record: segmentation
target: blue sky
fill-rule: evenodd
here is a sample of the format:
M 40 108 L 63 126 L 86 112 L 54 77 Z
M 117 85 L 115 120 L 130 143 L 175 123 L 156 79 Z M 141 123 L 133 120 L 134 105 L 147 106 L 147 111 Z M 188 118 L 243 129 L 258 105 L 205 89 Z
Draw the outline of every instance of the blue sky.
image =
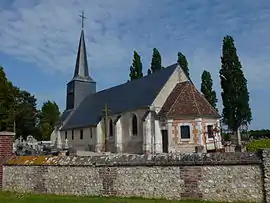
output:
M 214 88 L 217 92 L 219 101 L 219 108 L 221 109 L 220 87 L 218 73 L 220 66 L 220 60 L 222 41 L 225 35 L 233 35 L 248 84 L 250 95 L 250 103 L 253 115 L 252 128 L 270 128 L 268 100 L 270 100 L 270 73 L 269 69 L 270 59 L 270 0 L 243 0 L 239 1 L 233 0 L 138 0 L 134 1 L 122 0 L 0 0 L 0 64 L 4 67 L 8 77 L 14 84 L 36 95 L 39 106 L 47 99 L 57 101 L 62 111 L 65 106 L 65 93 L 66 83 L 71 79 L 74 70 L 76 53 L 80 34 L 80 21 L 79 14 L 83 9 L 87 18 L 85 22 L 85 31 L 88 54 L 88 62 L 91 76 L 97 81 L 97 86 L 99 90 L 125 82 L 128 78 L 129 68 L 132 58 L 133 50 L 137 50 L 141 56 L 145 72 L 150 64 L 153 46 L 158 48 L 162 56 L 162 64 L 166 66 L 176 62 L 178 50 L 183 52 L 188 59 L 191 77 L 199 90 L 201 73 L 204 69 L 211 72 L 214 82 Z

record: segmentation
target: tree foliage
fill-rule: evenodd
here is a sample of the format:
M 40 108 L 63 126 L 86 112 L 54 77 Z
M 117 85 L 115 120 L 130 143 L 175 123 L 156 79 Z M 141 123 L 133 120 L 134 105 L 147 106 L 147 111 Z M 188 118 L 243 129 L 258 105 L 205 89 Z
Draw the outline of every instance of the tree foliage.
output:
M 15 111 L 16 131 L 16 135 L 25 138 L 29 135 L 31 135 L 35 137 L 38 137 L 39 130 L 38 129 L 38 111 L 36 105 L 37 100 L 36 99 L 34 95 L 32 95 L 28 92 L 20 89 L 16 87 L 14 87 L 16 90 L 16 106 Z
M 233 38 L 230 36 L 225 36 L 223 40 L 221 63 L 222 63 L 220 71 L 220 76 L 222 92 L 221 94 L 223 103 L 223 115 L 224 123 L 228 126 L 231 131 L 237 132 L 240 126 L 249 124 L 252 119 L 252 115 L 251 110 L 249 106 L 249 94 L 247 86 L 247 81 L 244 76 L 241 64 L 238 57 L 236 48 L 235 47 Z
M 137 79 L 143 77 L 142 67 L 141 58 L 140 60 L 140 55 L 135 51 L 134 50 L 133 59 L 132 66 L 130 66 L 130 75 L 129 73 L 130 81 L 131 81 L 135 79 Z
M 60 117 L 60 113 L 58 105 L 54 102 L 48 101 L 44 103 L 43 104 L 43 105 L 40 112 L 40 123 L 39 121 L 41 135 L 43 140 L 49 140 L 52 132 L 56 123 L 58 122 Z
M 14 110 L 15 100 L 13 97 L 13 87 L 11 82 L 9 82 L 4 71 L 3 67 L 0 67 L 0 131 L 11 131 L 13 130 L 14 116 Z
M 58 106 L 53 102 L 46 102 L 40 112 L 38 111 L 35 96 L 30 93 L 15 86 L 9 81 L 5 74 L 4 69 L 0 66 L 0 131 L 15 131 L 17 137 L 21 136 L 25 139 L 29 135 L 31 135 L 37 139 L 42 139 L 41 135 L 48 134 L 48 131 L 51 131 L 51 128 L 58 119 L 60 114 Z
M 177 62 L 183 70 L 189 79 L 189 72 L 188 63 L 186 58 L 185 55 L 180 52 L 178 52 L 177 57 L 178 55 L 178 59 Z
M 210 72 L 204 70 L 201 76 L 201 91 L 205 97 L 208 102 L 216 109 L 217 109 L 216 106 L 217 100 L 216 93 L 213 89 L 213 83 Z
M 163 68 L 162 65 L 162 61 L 161 56 L 157 48 L 155 48 L 154 47 L 153 52 L 152 58 L 151 65 L 150 69 L 148 69 L 148 75 L 162 69 Z

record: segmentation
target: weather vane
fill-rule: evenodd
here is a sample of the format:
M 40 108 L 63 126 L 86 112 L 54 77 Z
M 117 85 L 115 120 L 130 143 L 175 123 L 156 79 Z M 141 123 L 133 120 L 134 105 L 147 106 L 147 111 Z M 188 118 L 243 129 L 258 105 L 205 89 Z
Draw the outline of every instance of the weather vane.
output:
M 81 12 L 83 13 L 79 16 L 82 18 L 82 30 L 84 27 L 84 19 L 86 19 L 86 17 L 84 15 L 84 11 Z

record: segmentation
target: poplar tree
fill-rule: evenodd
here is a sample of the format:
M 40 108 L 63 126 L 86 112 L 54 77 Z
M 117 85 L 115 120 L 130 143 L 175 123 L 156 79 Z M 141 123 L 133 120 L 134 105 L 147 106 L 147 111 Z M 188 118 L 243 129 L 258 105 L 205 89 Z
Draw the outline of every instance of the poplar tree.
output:
M 163 68 L 162 65 L 162 61 L 161 56 L 157 48 L 155 48 L 154 47 L 153 52 L 152 58 L 151 65 L 150 69 L 148 69 L 148 75 L 162 69 Z
M 133 61 L 131 66 L 130 67 L 130 75 L 129 73 L 130 81 L 131 81 L 135 79 L 137 79 L 143 77 L 142 69 L 142 65 L 141 61 L 140 56 L 135 50 L 133 56 Z
M 210 72 L 204 70 L 201 76 L 201 91 L 208 102 L 217 110 L 216 105 L 217 102 L 216 93 L 213 89 L 213 80 L 212 80 Z
M 180 52 L 178 52 L 177 57 L 178 55 L 178 59 L 177 62 L 180 66 L 187 76 L 189 79 L 189 72 L 188 63 L 186 58 L 185 55 Z
M 242 70 L 242 66 L 240 62 L 237 54 L 237 50 L 235 47 L 233 38 L 230 36 L 225 36 L 223 40 L 221 63 L 220 76 L 222 92 L 221 93 L 223 105 L 223 120 L 230 130 L 237 134 L 238 142 L 238 147 L 242 146 L 241 145 L 241 139 L 240 132 L 239 128 L 244 125 L 248 125 L 252 119 L 252 115 L 251 110 L 249 104 L 249 94 L 247 86 L 247 81 Z

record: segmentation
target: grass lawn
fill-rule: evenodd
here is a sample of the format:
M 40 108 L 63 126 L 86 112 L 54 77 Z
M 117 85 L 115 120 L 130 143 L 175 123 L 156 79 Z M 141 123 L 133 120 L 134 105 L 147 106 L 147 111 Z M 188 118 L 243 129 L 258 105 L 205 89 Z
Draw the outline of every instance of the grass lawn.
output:
M 45 195 L 21 194 L 5 192 L 0 192 L 0 203 L 90 203 L 142 203 L 193 203 L 208 203 L 204 201 L 179 201 L 159 200 L 148 199 L 132 198 L 113 198 L 91 197 L 83 197 L 67 196 Z

